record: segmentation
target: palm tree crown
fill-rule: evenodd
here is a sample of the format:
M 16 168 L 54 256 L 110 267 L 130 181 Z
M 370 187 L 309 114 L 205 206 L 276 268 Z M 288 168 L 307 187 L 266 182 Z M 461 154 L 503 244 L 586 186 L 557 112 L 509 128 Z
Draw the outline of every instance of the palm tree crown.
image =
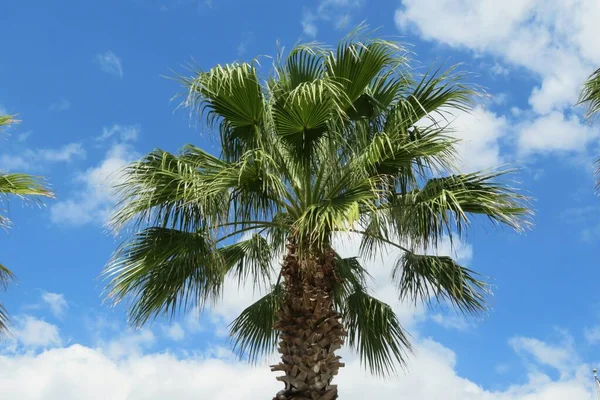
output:
M 16 196 L 22 199 L 32 196 L 39 197 L 53 197 L 53 195 L 37 178 L 30 175 L 18 173 L 4 173 L 0 171 L 0 196 L 5 200 L 11 196 Z M 5 290 L 10 282 L 14 279 L 13 273 L 0 263 L 0 290 Z M 8 316 L 5 309 L 0 302 L 0 335 L 7 331 Z M 16 122 L 13 116 L 5 115 L 0 115 L 0 128 L 7 126 Z M 6 217 L 0 214 L 0 227 L 5 228 L 10 227 L 10 220 Z
M 333 237 L 352 233 L 361 236 L 360 251 L 365 258 L 377 256 L 385 245 L 402 250 L 392 273 L 400 298 L 415 301 L 448 301 L 464 313 L 483 311 L 487 287 L 473 272 L 448 257 L 429 255 L 443 237 L 461 235 L 469 224 L 469 214 L 480 214 L 519 231 L 527 224 L 525 198 L 496 180 L 505 172 L 459 173 L 454 169 L 456 140 L 447 134 L 446 115 L 470 110 L 477 93 L 455 68 L 430 71 L 419 77 L 413 76 L 405 49 L 393 42 L 371 38 L 354 33 L 331 49 L 316 43 L 301 44 L 275 60 L 273 73 L 263 79 L 257 62 L 221 65 L 182 80 L 189 92 L 185 105 L 197 110 L 201 119 L 220 134 L 221 153 L 217 156 L 189 144 L 178 155 L 157 149 L 124 170 L 124 182 L 117 187 L 121 202 L 111 221 L 115 227 L 133 226 L 134 233 L 119 248 L 103 273 L 109 278 L 108 296 L 118 302 L 131 295 L 130 318 L 136 326 L 158 316 L 219 301 L 226 275 L 259 285 L 266 282 L 272 290 L 248 308 L 230 325 L 235 348 L 253 359 L 274 349 L 280 333 L 283 345 L 289 335 L 282 321 L 292 299 L 286 296 L 299 281 L 299 295 L 317 286 L 331 311 L 331 330 L 357 351 L 368 369 L 377 374 L 392 372 L 395 361 L 403 362 L 410 343 L 391 307 L 371 295 L 367 286 L 368 273 L 356 258 L 341 258 L 332 247 Z M 284 367 L 287 392 L 309 390 L 303 380 L 313 379 L 315 388 L 324 392 L 311 398 L 337 398 L 337 393 L 312 372 L 293 369 L 284 354 Z M 314 323 L 299 342 L 323 336 Z M 273 267 L 272 260 L 285 251 L 284 268 Z M 332 339 L 326 350 L 334 351 L 342 340 Z M 293 274 L 285 268 L 297 268 L 299 280 L 292 284 Z M 292 394 L 280 393 L 278 398 L 293 398 Z M 334 327 L 337 319 L 344 327 Z

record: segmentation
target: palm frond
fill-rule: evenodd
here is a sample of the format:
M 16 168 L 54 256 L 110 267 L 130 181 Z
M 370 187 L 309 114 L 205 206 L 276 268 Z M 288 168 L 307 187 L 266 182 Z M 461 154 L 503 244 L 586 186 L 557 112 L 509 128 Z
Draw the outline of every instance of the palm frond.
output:
M 328 126 L 344 117 L 344 106 L 347 102 L 342 86 L 337 82 L 329 78 L 324 78 L 310 82 L 303 82 L 290 91 L 280 94 L 272 109 L 275 129 L 281 141 L 306 158 L 318 142 L 328 130 Z
M 364 291 L 357 288 L 354 292 L 348 295 L 342 314 L 342 320 L 348 331 L 348 345 L 359 354 L 361 361 L 372 373 L 382 376 L 393 374 L 397 364 L 404 365 L 407 353 L 412 348 L 408 337 L 391 307 L 385 303 L 371 296 Z
M 4 291 L 8 287 L 9 283 L 14 280 L 14 276 L 12 272 L 7 268 L 0 263 L 0 291 Z M 8 315 L 4 306 L 0 302 L 0 337 L 8 332 L 8 326 L 9 322 Z
M 494 223 L 500 223 L 510 227 L 517 231 L 521 231 L 529 225 L 528 217 L 530 213 L 526 206 L 528 198 L 519 194 L 506 185 L 498 183 L 497 179 L 510 171 L 498 171 L 489 173 L 474 173 L 453 175 L 440 178 L 432 178 L 420 189 L 415 189 L 408 193 L 395 195 L 391 201 L 390 218 L 396 226 L 397 231 L 402 233 L 414 243 L 422 246 L 435 245 L 442 236 L 449 235 L 455 230 L 460 234 L 469 224 L 469 214 L 478 214 L 487 217 Z
M 600 69 L 598 69 L 592 73 L 585 82 L 579 98 L 578 105 L 582 105 L 586 107 L 586 118 L 592 118 L 596 116 L 600 111 Z
M 354 103 L 365 93 L 365 89 L 385 70 L 407 65 L 406 52 L 396 43 L 378 39 L 368 39 L 364 42 L 353 39 L 347 41 L 341 41 L 335 53 L 331 52 L 327 59 L 327 70 L 328 74 L 338 80 L 343 87 L 349 100 Z
M 120 184 L 115 187 L 118 199 L 117 210 L 111 218 L 111 225 L 118 229 L 130 221 L 134 221 L 140 224 L 155 224 L 159 226 L 168 226 L 185 230 L 193 230 L 209 224 L 215 224 L 227 218 L 228 202 L 228 191 L 222 188 L 215 190 L 214 180 L 229 164 L 196 148 L 188 147 L 180 157 L 159 149 L 155 150 L 139 161 L 131 164 L 123 171 Z M 199 219 L 199 214 L 205 218 Z
M 40 178 L 26 174 L 18 173 L 7 173 L 3 174 L 0 174 L 0 194 L 5 195 L 14 195 L 22 198 L 30 196 L 54 197 L 53 193 L 44 185 L 41 182 Z
M 421 79 L 407 96 L 405 100 L 398 103 L 395 118 L 390 121 L 395 124 L 398 120 L 414 125 L 423 118 L 428 117 L 435 121 L 440 117 L 444 119 L 447 114 L 451 114 L 456 111 L 470 111 L 474 103 L 475 98 L 481 94 L 472 86 L 465 83 L 465 73 L 458 71 L 459 65 L 454 65 L 445 70 L 440 67 L 435 70 L 431 69 L 425 73 Z
M 0 115 L 0 128 L 4 126 L 7 126 L 15 123 L 19 121 L 15 120 L 14 116 L 10 115 Z
M 265 102 L 255 66 L 247 63 L 240 64 L 236 63 L 223 66 L 219 65 L 206 72 L 200 72 L 192 79 L 182 78 L 182 82 L 188 91 L 187 106 L 195 108 L 200 112 L 200 118 L 220 128 L 222 149 L 224 157 L 229 160 L 235 160 L 248 149 L 254 148 L 261 138 L 260 129 L 265 111 Z
M 131 298 L 130 320 L 133 325 L 140 326 L 150 319 L 162 315 L 173 316 L 175 312 L 197 306 L 203 307 L 207 302 L 213 303 L 219 300 L 226 271 L 223 259 L 217 251 L 214 241 L 204 232 L 186 232 L 167 228 L 151 227 L 143 230 L 121 245 L 103 272 L 103 277 L 108 280 L 107 296 L 115 305 L 126 298 Z
M 272 264 L 275 257 L 276 251 L 268 239 L 260 234 L 256 233 L 244 240 L 241 240 L 230 245 L 219 248 L 220 257 L 222 257 L 229 273 L 234 275 L 238 280 L 239 285 L 251 280 L 255 287 L 268 282 L 274 270 Z
M 241 313 L 230 325 L 230 337 L 234 344 L 234 349 L 241 356 L 246 355 L 250 361 L 255 362 L 261 357 L 267 355 L 275 350 L 279 331 L 272 328 L 276 321 L 276 313 L 279 309 L 282 299 L 282 290 L 279 284 L 273 287 L 272 291 L 267 294 L 241 312 Z
M 479 279 L 475 272 L 456 263 L 450 256 L 420 255 L 406 250 L 399 259 L 393 271 L 392 279 L 396 281 L 401 299 L 430 304 L 434 300 L 441 302 L 447 301 L 463 313 L 476 314 L 486 310 L 485 299 L 490 294 L 489 285 L 485 282 Z

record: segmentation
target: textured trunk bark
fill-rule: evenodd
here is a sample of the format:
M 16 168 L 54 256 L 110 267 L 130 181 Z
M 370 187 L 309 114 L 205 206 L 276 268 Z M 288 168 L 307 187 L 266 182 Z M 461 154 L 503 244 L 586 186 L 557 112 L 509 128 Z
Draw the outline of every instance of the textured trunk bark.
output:
M 275 396 L 273 400 L 332 400 L 338 398 L 337 386 L 331 384 L 332 379 L 344 365 L 335 353 L 342 345 L 346 332 L 340 320 L 340 315 L 334 310 L 332 294 L 333 286 L 338 279 L 334 269 L 335 257 L 332 250 L 308 260 L 300 260 L 294 243 L 289 243 L 282 271 L 284 286 L 284 300 L 277 316 L 278 320 L 274 326 L 280 333 L 279 351 L 281 355 L 281 362 L 271 367 L 271 371 L 281 371 L 285 374 L 276 378 L 284 383 L 286 387 Z

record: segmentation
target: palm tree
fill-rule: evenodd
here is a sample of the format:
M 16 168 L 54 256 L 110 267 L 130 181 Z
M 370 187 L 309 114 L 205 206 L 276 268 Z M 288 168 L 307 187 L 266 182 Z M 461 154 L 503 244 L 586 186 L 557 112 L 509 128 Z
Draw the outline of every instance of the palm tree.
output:
M 392 273 L 401 299 L 429 302 L 448 302 L 467 314 L 483 311 L 487 286 L 475 273 L 446 257 L 429 254 L 446 235 L 455 238 L 469 225 L 468 214 L 478 214 L 520 231 L 527 223 L 526 199 L 497 180 L 504 172 L 458 174 L 453 167 L 456 140 L 447 134 L 447 124 L 438 122 L 454 111 L 468 111 L 478 93 L 462 81 L 463 75 L 454 68 L 429 72 L 417 79 L 411 75 L 406 51 L 394 42 L 370 38 L 355 33 L 344 40 L 333 50 L 315 43 L 301 44 L 276 59 L 272 76 L 261 79 L 258 62 L 221 65 L 182 80 L 189 93 L 184 104 L 197 111 L 201 120 L 220 133 L 221 152 L 218 156 L 189 144 L 177 155 L 158 149 L 126 168 L 117 191 L 120 202 L 110 224 L 119 231 L 129 226 L 131 234 L 120 246 L 102 274 L 108 279 L 107 295 L 115 304 L 130 297 L 129 319 L 136 327 L 162 315 L 170 316 L 195 306 L 201 308 L 219 301 L 226 276 L 269 289 L 267 294 L 244 310 L 229 326 L 235 349 L 253 361 L 277 348 L 282 361 L 271 368 L 284 374 L 276 378 L 286 386 L 274 399 L 336 399 L 338 391 L 331 381 L 343 365 L 336 353 L 346 339 L 369 370 L 377 374 L 392 373 L 396 364 L 404 362 L 410 342 L 391 307 L 371 295 L 367 283 L 368 273 L 356 258 L 342 258 L 332 245 L 335 238 L 351 234 L 361 238 L 360 250 L 363 257 L 375 257 L 388 245 L 402 252 Z M 272 267 L 279 253 L 283 258 L 282 266 Z
M 53 195 L 37 178 L 30 175 L 17 173 L 4 173 L 0 172 L 0 195 L 6 198 L 10 196 L 16 196 L 23 199 L 32 196 L 53 197 Z M 13 273 L 0 263 L 0 289 L 5 290 L 10 282 L 14 279 Z M 7 332 L 8 316 L 2 303 L 0 303 L 0 335 Z M 7 126 L 16 122 L 13 116 L 4 115 L 0 115 L 0 128 Z M 0 214 L 0 227 L 6 228 L 10 226 L 10 220 L 6 217 Z

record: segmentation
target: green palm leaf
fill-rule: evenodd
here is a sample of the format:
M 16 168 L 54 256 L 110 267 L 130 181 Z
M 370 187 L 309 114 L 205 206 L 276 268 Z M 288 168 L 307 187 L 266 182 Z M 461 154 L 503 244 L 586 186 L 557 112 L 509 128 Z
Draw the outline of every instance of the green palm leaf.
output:
M 246 355 L 252 362 L 256 362 L 261 357 L 272 353 L 275 349 L 278 336 L 278 331 L 272 328 L 276 320 L 276 315 L 282 300 L 282 292 L 280 284 L 273 286 L 272 291 L 267 294 L 241 312 L 241 313 L 230 325 L 230 336 L 233 342 L 235 351 L 242 355 Z
M 348 327 L 348 345 L 357 351 L 363 364 L 373 373 L 377 375 L 387 375 L 394 372 L 396 362 L 404 365 L 407 353 L 411 348 L 408 337 L 390 306 L 371 296 L 361 289 L 357 289 L 352 293 L 348 295 L 342 313 L 343 324 Z
M 592 118 L 596 116 L 600 110 L 600 68 L 591 74 L 588 78 L 584 84 L 582 91 L 579 98 L 578 105 L 584 105 L 587 109 L 586 118 Z
M 415 302 L 422 301 L 429 304 L 433 298 L 439 302 L 448 301 L 460 311 L 473 314 L 485 311 L 485 298 L 490 293 L 488 284 L 477 278 L 477 274 L 473 271 L 458 264 L 449 256 L 420 255 L 407 251 L 399 258 L 392 276 L 397 283 L 401 299 L 407 299 Z
M 220 297 L 225 275 L 227 271 L 223 259 L 216 251 L 215 242 L 204 232 L 187 232 L 171 229 L 154 227 L 145 229 L 135 235 L 132 241 L 126 242 L 119 248 L 106 268 L 104 275 L 109 280 L 108 295 L 116 304 L 128 296 L 133 296 L 130 318 L 132 323 L 139 326 L 151 318 L 163 314 L 171 316 L 177 311 L 210 303 L 214 304 Z

